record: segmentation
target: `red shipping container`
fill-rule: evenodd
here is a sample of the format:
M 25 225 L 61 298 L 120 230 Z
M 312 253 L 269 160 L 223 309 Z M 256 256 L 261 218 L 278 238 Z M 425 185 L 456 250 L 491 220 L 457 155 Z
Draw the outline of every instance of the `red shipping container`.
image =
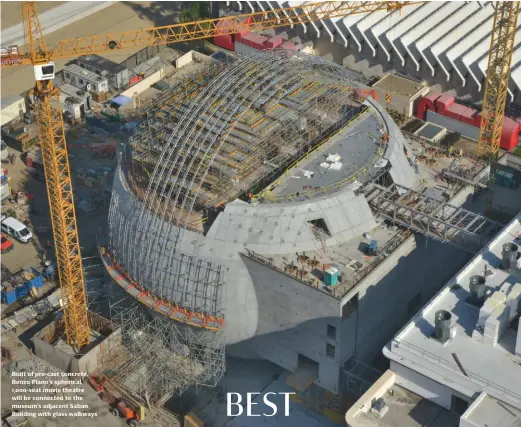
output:
M 474 122 L 474 126 L 478 127 L 478 129 L 481 125 L 481 117 L 482 117 L 480 112 L 478 112 L 475 117 Z
M 442 95 L 439 93 L 431 93 L 424 97 L 419 100 L 416 111 L 416 115 L 419 119 L 424 120 L 426 111 L 435 111 L 435 101 Z
M 252 32 L 244 34 L 243 34 L 241 38 L 241 43 L 247 45 L 245 46 L 253 47 L 253 43 L 257 36 L 257 34 L 256 34 Z
M 280 48 L 287 50 L 296 52 L 297 51 L 297 47 L 292 43 L 288 41 L 287 41 L 280 45 Z
M 232 51 L 235 51 L 233 40 L 231 35 L 221 35 L 219 36 L 215 36 L 213 39 L 213 43 L 218 46 Z
M 452 119 L 459 121 L 461 121 L 461 115 L 469 108 L 467 107 L 456 103 L 447 108 L 447 109 L 445 113 L 445 116 Z
M 253 46 L 255 49 L 264 50 L 265 48 L 265 43 L 268 39 L 269 38 L 261 35 L 257 35 L 257 36 L 253 41 Z
M 475 117 L 477 114 L 477 110 L 476 110 L 472 108 L 468 108 L 465 112 L 461 114 L 461 119 L 459 120 L 463 123 L 468 124 L 474 126 L 475 124 Z
M 455 103 L 455 97 L 450 95 L 441 95 L 436 101 L 436 112 L 440 114 L 445 116 L 448 108 Z
M 506 150 L 512 150 L 517 145 L 519 132 L 521 127 L 520 123 L 506 116 L 503 123 L 503 130 L 502 130 L 500 147 Z
M 271 38 L 266 41 L 265 46 L 268 49 L 273 49 L 279 47 L 283 42 L 283 36 L 281 35 L 277 35 Z

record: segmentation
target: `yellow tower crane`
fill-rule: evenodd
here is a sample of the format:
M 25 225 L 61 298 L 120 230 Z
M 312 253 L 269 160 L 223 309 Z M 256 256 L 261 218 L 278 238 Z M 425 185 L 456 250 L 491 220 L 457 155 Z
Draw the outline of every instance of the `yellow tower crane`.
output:
M 478 156 L 488 158 L 490 163 L 490 192 L 487 205 L 487 216 L 491 213 L 494 190 L 495 177 L 504 119 L 510 75 L 520 3 L 519 1 L 502 1 L 495 3 L 495 8 L 488 63 L 481 117 L 480 132 L 478 143 Z
M 406 5 L 422 2 L 373 1 L 331 2 L 311 3 L 295 8 L 284 8 L 263 12 L 124 32 L 64 40 L 51 49 L 46 46 L 34 1 L 23 2 L 24 25 L 27 51 L 21 54 L 8 54 L 2 58 L 2 66 L 33 64 L 36 84 L 32 92 L 34 102 L 39 139 L 41 147 L 51 215 L 65 322 L 65 331 L 67 342 L 76 349 L 90 343 L 90 333 L 83 273 L 66 142 L 60 100 L 60 92 L 52 83 L 56 70 L 52 60 L 123 49 L 137 48 L 202 39 L 224 34 L 232 34 L 253 28 L 259 29 L 288 26 L 298 22 L 309 22 L 361 13 L 367 13 L 379 10 L 395 11 Z
M 43 160 L 55 247 L 56 258 L 62 296 L 66 338 L 68 343 L 75 348 L 80 348 L 90 342 L 90 330 L 88 322 L 85 287 L 77 228 L 74 202 L 66 142 L 60 102 L 60 92 L 53 84 L 55 67 L 48 53 L 34 2 L 24 2 L 23 7 L 25 36 L 28 47 L 28 55 L 34 67 L 36 84 L 31 94 L 33 98 L 37 125 L 37 129 Z
M 339 2 L 327 1 L 254 13 L 137 30 L 64 40 L 51 49 L 46 47 L 35 6 L 35 1 L 23 4 L 25 33 L 27 47 L 24 53 L 10 52 L 2 58 L 2 66 L 32 64 L 35 72 L 36 85 L 32 92 L 46 178 L 63 304 L 67 342 L 78 349 L 90 342 L 90 331 L 88 322 L 85 289 L 65 137 L 58 89 L 54 87 L 52 81 L 55 71 L 53 60 L 91 54 L 101 54 L 113 50 L 131 49 L 210 38 L 218 35 L 233 34 L 244 31 L 281 27 L 382 10 L 391 12 L 422 1 L 361 1 Z M 484 112 L 480 134 L 480 152 L 484 152 L 487 147 L 499 147 L 499 141 L 504 114 L 510 63 L 513 49 L 512 42 L 519 4 L 509 7 L 507 2 L 499 2 L 496 11 L 487 79 Z

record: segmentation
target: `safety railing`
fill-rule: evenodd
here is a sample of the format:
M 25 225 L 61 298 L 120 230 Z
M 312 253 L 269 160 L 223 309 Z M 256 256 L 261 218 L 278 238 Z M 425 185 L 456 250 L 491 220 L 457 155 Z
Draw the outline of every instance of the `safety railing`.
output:
M 127 271 L 111 256 L 105 247 L 100 246 L 100 250 L 101 258 L 107 270 L 114 281 L 131 296 L 151 309 L 173 320 L 193 326 L 215 331 L 221 330 L 224 325 L 224 317 L 211 315 L 191 310 L 172 303 L 156 296 L 131 278 Z
M 352 174 L 332 184 L 311 189 L 297 192 L 281 194 L 274 194 L 270 191 L 266 190 L 254 196 L 252 200 L 257 200 L 263 202 L 273 203 L 290 202 L 296 199 L 309 199 L 334 192 L 338 191 L 348 185 L 354 183 L 357 179 L 368 171 L 370 167 L 376 163 L 383 155 L 383 148 L 381 145 L 370 158 L 365 162 L 364 166 L 359 169 Z M 302 160 L 328 143 L 346 127 L 352 125 L 357 121 L 361 121 L 369 110 L 365 109 L 345 123 L 337 125 L 330 136 L 297 159 L 285 167 L 283 174 L 268 187 L 275 187 L 279 186 L 281 182 L 289 173 L 289 171 L 299 164 Z
M 395 338 L 392 342 L 392 347 L 397 349 L 401 347 L 405 348 L 419 356 L 423 359 L 428 359 L 445 368 L 455 373 L 462 374 L 461 369 L 455 364 L 451 363 L 444 359 L 413 344 L 401 339 Z M 507 396 L 521 402 L 521 395 L 481 376 L 481 375 L 472 372 L 465 368 L 466 376 L 469 379 L 503 396 Z

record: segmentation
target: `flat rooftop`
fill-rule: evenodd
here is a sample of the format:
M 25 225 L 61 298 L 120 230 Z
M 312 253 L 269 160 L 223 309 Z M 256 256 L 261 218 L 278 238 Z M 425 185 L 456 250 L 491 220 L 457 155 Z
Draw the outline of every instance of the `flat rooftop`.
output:
M 126 69 L 124 65 L 116 63 L 113 61 L 95 54 L 87 55 L 79 57 L 78 60 L 82 62 L 107 71 L 113 74 L 116 74 Z
M 381 418 L 377 417 L 370 412 L 361 412 L 356 418 L 356 427 L 421 427 L 425 426 L 434 427 L 458 427 L 460 418 L 457 414 L 448 411 L 435 403 L 399 386 L 395 384 L 392 388 L 393 394 L 386 393 L 384 397 L 385 403 L 389 409 L 387 413 Z M 491 427 L 496 424 L 490 424 Z
M 469 377 L 476 389 L 489 393 L 503 396 L 505 401 L 521 409 L 521 367 L 514 359 L 516 338 L 515 321 L 509 322 L 506 312 L 495 312 L 505 305 L 514 306 L 521 287 L 521 276 L 519 272 L 510 273 L 501 267 L 503 244 L 511 243 L 521 244 L 519 237 L 521 230 L 521 213 L 508 225 L 461 270 L 396 336 L 383 351 L 387 357 L 443 384 L 450 380 L 449 387 L 457 389 L 459 383 L 468 384 Z M 493 313 L 488 318 L 480 307 L 468 302 L 470 291 L 470 278 L 476 275 L 486 277 L 487 300 L 484 305 L 495 304 L 496 300 L 505 301 L 492 307 Z M 434 337 L 434 321 L 435 313 L 440 310 L 448 311 L 451 315 L 452 338 L 444 345 Z M 476 326 L 480 318 L 496 322 L 500 322 L 496 318 L 505 320 L 499 327 L 496 344 L 489 342 L 489 321 L 486 320 L 486 336 Z M 453 354 L 457 355 L 468 376 L 464 375 L 456 363 Z
M 409 237 L 409 233 L 396 227 L 390 228 L 383 224 L 369 231 L 370 237 L 358 236 L 342 244 L 333 246 L 327 246 L 314 251 L 298 252 L 291 252 L 283 254 L 255 254 L 255 259 L 280 271 L 285 272 L 309 286 L 313 286 L 319 291 L 341 298 L 357 285 L 364 278 L 375 269 L 398 247 Z M 439 156 L 432 152 L 427 152 L 416 141 L 408 141 L 408 148 L 419 157 L 436 160 L 432 162 L 423 161 L 419 164 L 418 185 L 418 191 L 422 185 L 427 189 L 447 191 L 446 185 L 435 178 L 441 171 L 450 167 L 454 159 Z M 342 276 L 342 281 L 334 286 L 326 286 L 323 282 L 322 269 L 325 264 L 336 267 Z M 366 251 L 372 240 L 378 241 L 377 256 L 367 256 Z M 461 168 L 468 168 L 472 166 L 472 162 L 465 158 L 460 158 Z M 359 125 L 354 125 L 347 134 L 353 137 Z M 296 181 L 305 186 L 310 179 L 302 178 Z M 374 120 L 371 115 L 362 120 L 361 126 L 368 121 Z M 324 153 L 328 154 L 334 151 L 325 146 Z M 309 258 L 306 262 L 302 262 L 304 255 Z M 330 236 L 324 235 L 323 238 L 327 240 Z M 299 274 L 298 269 L 305 270 Z M 315 155 L 323 157 L 323 153 Z M 293 175 L 291 171 L 287 175 Z M 459 189 L 455 186 L 454 191 Z M 249 255 L 245 250 L 244 254 Z M 333 173 L 339 171 L 329 171 Z
M 430 140 L 431 139 L 437 136 L 439 133 L 444 131 L 444 128 L 438 126 L 431 123 L 427 123 L 427 124 L 415 132 L 415 134 Z
M 408 79 L 391 74 L 387 74 L 374 84 L 373 87 L 381 89 L 387 92 L 392 93 L 398 94 L 409 98 L 412 97 L 420 91 L 426 87 L 421 84 Z
M 369 239 L 362 236 L 351 239 L 345 243 L 331 247 L 325 247 L 320 250 L 305 252 L 294 252 L 282 254 L 265 254 L 261 256 L 255 254 L 255 260 L 261 261 L 273 268 L 285 273 L 322 292 L 341 298 L 345 295 L 373 270 L 390 254 L 412 234 L 408 232 L 382 225 L 371 230 Z M 336 286 L 325 286 L 324 281 L 323 271 L 330 266 L 337 268 L 342 279 Z M 372 240 L 376 240 L 378 244 L 378 256 L 369 256 L 365 253 Z
M 469 424 L 476 427 L 487 426 L 516 426 L 521 425 L 521 411 L 505 403 L 498 399 L 486 394 L 483 394 L 469 408 L 462 417 Z
M 345 182 L 354 179 L 363 182 L 368 178 L 371 170 L 375 163 L 383 157 L 380 150 L 382 134 L 380 130 L 381 126 L 374 114 L 365 114 L 351 126 L 347 126 L 328 141 L 322 145 L 310 155 L 305 157 L 287 173 L 272 192 L 277 195 L 283 195 L 303 193 L 311 189 L 328 187 L 338 183 Z M 330 155 L 339 155 L 340 170 L 333 169 L 327 160 Z M 305 174 L 310 172 L 314 174 L 309 178 Z

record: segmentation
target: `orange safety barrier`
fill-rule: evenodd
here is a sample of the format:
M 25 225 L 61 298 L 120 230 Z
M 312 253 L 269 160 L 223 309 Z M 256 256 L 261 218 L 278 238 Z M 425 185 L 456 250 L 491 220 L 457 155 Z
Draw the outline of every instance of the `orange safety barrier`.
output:
M 126 288 L 127 292 L 131 289 L 136 289 L 141 292 L 137 296 L 137 300 L 158 312 L 174 320 L 182 322 L 196 327 L 200 327 L 211 330 L 218 331 L 224 326 L 224 318 L 204 314 L 198 312 L 194 312 L 157 297 L 147 290 L 141 287 L 138 283 L 131 279 L 125 269 L 118 264 L 112 257 L 105 248 L 101 247 L 100 252 L 104 261 L 108 261 L 106 267 L 114 272 L 113 278 L 116 282 L 124 278 L 130 285 Z M 147 302 L 143 297 L 149 297 L 155 300 L 153 304 Z M 167 310 L 161 310 L 162 307 L 167 308 Z

